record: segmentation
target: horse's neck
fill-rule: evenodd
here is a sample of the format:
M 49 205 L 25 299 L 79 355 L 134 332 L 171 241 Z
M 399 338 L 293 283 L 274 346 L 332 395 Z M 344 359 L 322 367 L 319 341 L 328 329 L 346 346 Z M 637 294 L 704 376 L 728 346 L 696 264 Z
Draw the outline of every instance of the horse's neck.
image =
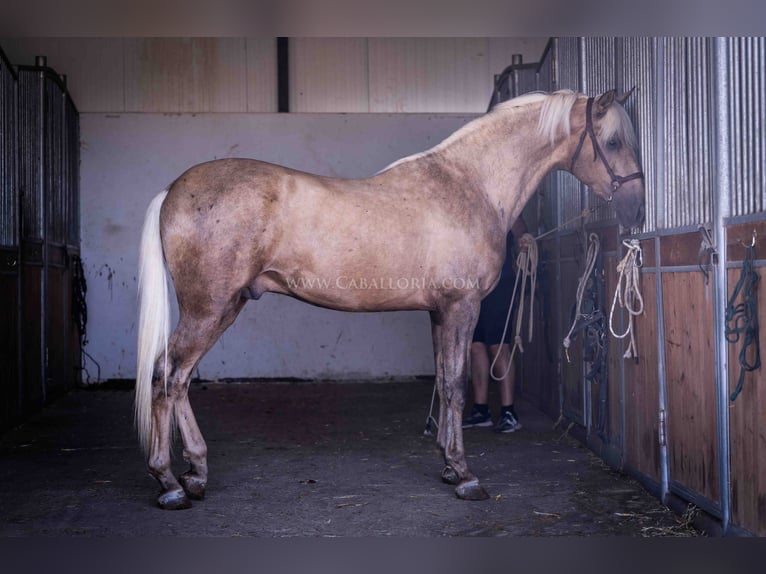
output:
M 518 114 L 501 119 L 502 125 L 496 125 L 487 130 L 487 138 L 480 138 L 473 134 L 461 141 L 456 142 L 445 152 L 453 162 L 465 162 L 480 180 L 480 187 L 491 205 L 497 213 L 502 226 L 508 231 L 546 175 L 553 170 L 564 166 L 569 149 L 569 137 L 558 141 L 552 146 L 545 137 L 537 133 L 537 114 L 539 107 L 535 106 L 535 113 Z

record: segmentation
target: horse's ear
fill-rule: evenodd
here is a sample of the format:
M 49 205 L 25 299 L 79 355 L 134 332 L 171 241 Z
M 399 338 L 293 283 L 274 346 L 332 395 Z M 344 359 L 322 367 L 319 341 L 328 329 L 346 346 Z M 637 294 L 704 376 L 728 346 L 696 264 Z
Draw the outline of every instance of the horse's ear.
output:
M 616 97 L 616 101 L 621 105 L 624 105 L 628 98 L 631 96 L 635 89 L 634 85 L 630 90 L 625 93 L 621 95 Z
M 597 98 L 596 102 L 596 117 L 602 117 L 615 100 L 616 94 L 616 90 L 610 90 Z

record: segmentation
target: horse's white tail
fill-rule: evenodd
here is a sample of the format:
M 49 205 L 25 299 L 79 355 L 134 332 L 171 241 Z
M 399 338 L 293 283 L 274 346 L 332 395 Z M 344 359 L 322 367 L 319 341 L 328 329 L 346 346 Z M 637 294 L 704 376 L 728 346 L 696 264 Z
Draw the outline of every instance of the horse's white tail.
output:
M 170 323 L 170 310 L 167 280 L 160 230 L 160 210 L 168 191 L 164 191 L 153 199 L 147 210 L 140 244 L 138 290 L 139 304 L 139 315 L 137 357 L 137 369 L 135 403 L 135 423 L 142 448 L 147 452 L 150 446 L 152 427 L 152 381 L 155 362 L 161 352 L 164 354 L 167 367 L 167 349 Z M 167 378 L 167 368 L 163 370 Z

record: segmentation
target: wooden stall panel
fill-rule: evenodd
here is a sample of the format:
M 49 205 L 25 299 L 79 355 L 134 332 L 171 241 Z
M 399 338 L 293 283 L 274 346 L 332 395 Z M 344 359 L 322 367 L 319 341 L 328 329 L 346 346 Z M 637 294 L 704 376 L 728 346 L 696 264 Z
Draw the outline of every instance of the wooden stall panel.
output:
M 713 317 L 713 301 L 712 284 L 705 286 L 702 273 L 663 273 L 662 279 L 664 302 L 666 372 L 668 405 L 667 409 L 669 465 L 669 478 L 714 501 L 718 501 L 718 464 Z
M 746 373 L 742 389 L 735 401 L 729 404 L 730 461 L 732 522 L 758 536 L 766 536 L 766 371 L 763 367 L 758 370 Z M 729 373 L 730 393 L 736 387 L 740 372 L 738 357 L 742 344 L 741 339 L 739 343 L 729 345 Z M 757 268 L 760 294 L 758 320 L 762 330 L 766 324 L 766 297 L 762 294 L 766 281 L 766 268 Z M 729 297 L 739 277 L 741 270 L 732 268 L 728 275 Z M 762 361 L 766 361 L 766 338 L 761 330 L 760 349 Z
M 614 271 L 619 260 L 615 251 L 614 253 L 604 254 L 605 284 L 605 307 L 607 335 L 606 340 L 607 366 L 606 378 L 608 387 L 607 394 L 607 411 L 605 425 L 605 433 L 609 444 L 622 449 L 624 440 L 623 434 L 622 379 L 622 366 L 624 349 L 621 341 L 611 335 L 608 331 L 609 327 L 608 318 L 612 300 L 617 283 L 617 276 Z M 621 330 L 622 326 L 618 321 L 620 317 L 619 312 L 615 317 L 615 328 Z
M 557 367 L 559 342 L 556 338 L 555 318 L 557 311 L 554 295 L 555 275 L 554 255 L 555 241 L 546 239 L 538 245 L 540 255 L 537 279 L 537 287 L 535 296 L 533 338 L 531 343 L 524 342 L 525 353 L 519 357 L 521 376 L 517 383 L 517 387 L 526 399 L 555 419 L 559 414 L 559 389 Z
M 247 112 L 277 112 L 278 108 L 277 97 L 277 70 L 276 39 L 272 37 L 251 37 L 246 39 L 247 81 Z
M 50 267 L 48 273 L 47 322 L 46 340 L 47 358 L 47 400 L 68 389 L 71 383 L 71 354 L 69 346 L 69 341 L 71 322 L 71 274 L 64 267 Z
M 247 107 L 246 56 L 246 42 L 244 38 L 133 38 L 124 40 L 125 82 L 125 112 L 246 112 Z
M 489 70 L 487 38 L 370 38 L 368 42 L 369 56 L 369 112 L 409 113 L 428 112 L 459 112 L 480 113 L 485 111 L 489 100 L 492 76 Z
M 583 378 L 582 339 L 582 332 L 578 332 L 568 351 L 569 361 L 565 355 L 562 366 L 563 414 L 573 421 L 585 426 L 584 382 Z M 580 257 L 561 262 L 561 295 L 562 305 L 560 309 L 564 334 L 568 332 L 574 315 L 577 287 L 583 264 Z M 562 340 L 556 341 L 557 346 L 562 345 Z
M 363 38 L 297 38 L 289 40 L 289 68 L 290 112 L 370 112 L 369 99 L 369 84 L 367 40 Z
M 22 269 L 22 313 L 21 340 L 23 352 L 22 363 L 22 376 L 23 380 L 22 395 L 23 413 L 31 413 L 42 405 L 43 393 L 42 371 L 43 367 L 42 344 L 42 311 L 41 307 L 42 281 L 42 267 L 31 265 L 24 265 Z
M 595 363 L 585 363 L 587 369 L 600 368 L 601 372 L 590 382 L 590 407 L 591 411 L 589 436 L 601 443 L 595 451 L 604 453 L 603 448 L 607 444 L 613 457 L 622 458 L 622 425 L 621 378 L 619 341 L 610 335 L 608 321 L 611 303 L 617 281 L 615 270 L 617 263 L 618 230 L 615 226 L 598 229 L 600 257 L 601 263 L 594 268 L 594 276 L 601 284 L 601 299 L 599 305 L 604 317 L 603 326 L 604 330 L 603 347 L 600 351 L 605 357 L 598 356 Z M 619 464 L 618 460 L 613 459 L 613 464 Z
M 624 458 L 626 465 L 655 481 L 660 482 L 659 417 L 659 399 L 657 345 L 657 292 L 654 274 L 643 272 L 640 279 L 640 287 L 644 302 L 644 313 L 634 319 L 635 336 L 638 355 L 638 359 L 624 359 L 623 355 L 627 347 L 627 339 L 621 340 L 617 348 L 609 347 L 614 360 L 622 363 L 621 367 L 624 372 L 624 413 L 625 419 Z M 627 315 L 624 315 L 622 324 L 627 325 Z M 615 315 L 614 325 L 619 323 Z
M 0 321 L 0 429 L 8 427 L 18 421 L 20 393 L 19 382 L 19 357 L 18 330 L 19 326 L 18 305 L 18 272 L 9 270 L 8 260 L 12 261 L 16 259 L 18 253 L 0 250 L 0 296 L 4 310 L 4 319 Z

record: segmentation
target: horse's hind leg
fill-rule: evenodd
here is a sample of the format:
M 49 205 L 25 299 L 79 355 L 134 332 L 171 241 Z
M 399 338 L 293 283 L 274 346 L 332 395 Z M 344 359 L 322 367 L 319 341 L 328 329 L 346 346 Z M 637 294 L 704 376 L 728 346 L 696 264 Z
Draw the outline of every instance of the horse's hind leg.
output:
M 203 317 L 190 315 L 182 312 L 179 323 L 169 341 L 167 370 L 167 390 L 164 375 L 165 362 L 162 356 L 157 360 L 153 382 L 152 419 L 152 438 L 148 462 L 149 471 L 160 483 L 161 491 L 157 504 L 166 509 L 180 509 L 190 507 L 189 498 L 202 499 L 207 480 L 207 449 L 188 400 L 188 387 L 192 371 L 199 361 L 236 317 L 246 301 L 237 296 L 217 313 L 209 312 Z M 171 424 L 174 411 L 184 446 L 184 457 L 190 464 L 190 468 L 181 478 L 180 483 L 172 474 L 170 462 Z

